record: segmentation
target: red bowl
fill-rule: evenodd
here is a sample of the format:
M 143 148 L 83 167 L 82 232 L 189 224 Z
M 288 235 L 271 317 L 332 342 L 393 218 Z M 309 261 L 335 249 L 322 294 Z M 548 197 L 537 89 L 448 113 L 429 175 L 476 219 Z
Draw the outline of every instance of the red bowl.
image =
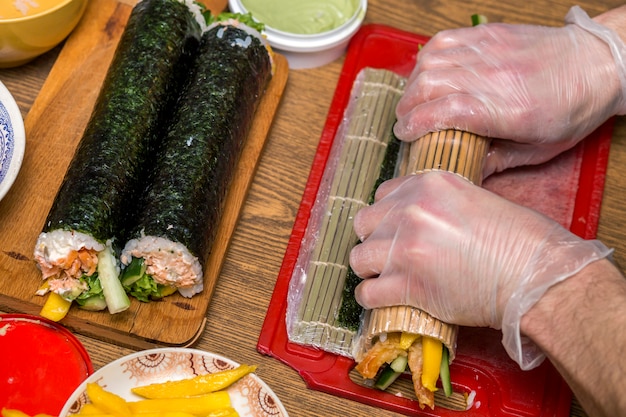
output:
M 0 407 L 19 410 L 31 416 L 42 413 L 54 416 L 59 414 L 67 399 L 73 392 L 93 371 L 92 363 L 84 347 L 72 333 L 59 324 L 40 317 L 23 314 L 0 314 Z

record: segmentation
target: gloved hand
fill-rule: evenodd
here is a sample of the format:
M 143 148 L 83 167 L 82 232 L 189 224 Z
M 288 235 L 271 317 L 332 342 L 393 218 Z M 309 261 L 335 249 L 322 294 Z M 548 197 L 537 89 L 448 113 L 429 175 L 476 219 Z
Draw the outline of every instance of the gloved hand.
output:
M 593 21 L 576 5 L 565 19 L 572 23 L 560 28 L 525 25 L 483 24 L 474 27 L 443 31 L 433 37 L 419 52 L 418 59 L 396 111 L 398 120 L 394 130 L 398 138 L 411 142 L 429 132 L 454 128 L 501 140 L 494 140 L 485 165 L 484 176 L 518 165 L 542 163 L 573 146 L 613 115 L 626 113 L 626 47 L 617 34 Z
M 351 252 L 350 263 L 355 273 L 364 279 L 356 289 L 356 300 L 367 309 L 397 305 L 409 305 L 421 309 L 446 322 L 460 325 L 490 327 L 503 330 L 503 344 L 513 359 L 526 369 L 537 365 L 544 357 L 521 337 L 519 329 L 521 317 L 533 306 L 549 287 L 573 275 L 589 263 L 607 256 L 611 252 L 598 241 L 586 241 L 571 233 L 552 220 L 532 210 L 519 206 L 469 182 L 456 174 L 435 171 L 391 180 L 382 184 L 377 191 L 375 204 L 359 210 L 354 220 L 354 229 L 361 242 Z

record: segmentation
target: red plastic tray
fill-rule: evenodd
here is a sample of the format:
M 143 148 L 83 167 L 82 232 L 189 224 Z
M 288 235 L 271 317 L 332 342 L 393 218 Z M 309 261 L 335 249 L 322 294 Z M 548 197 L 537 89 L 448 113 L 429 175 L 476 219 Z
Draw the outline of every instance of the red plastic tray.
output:
M 414 65 L 419 45 L 425 43 L 429 38 L 380 25 L 365 25 L 353 38 L 348 51 L 295 222 L 257 346 L 259 352 L 276 358 L 297 370 L 310 388 L 408 415 L 433 416 L 459 416 L 460 412 L 438 407 L 434 410 L 420 410 L 416 401 L 360 386 L 352 382 L 348 375 L 355 363 L 348 358 L 289 342 L 285 327 L 286 299 L 291 278 L 333 140 L 347 104 L 354 79 L 363 67 L 384 68 L 408 77 Z M 458 340 L 457 356 L 451 367 L 451 376 L 455 390 L 463 392 L 476 391 L 474 405 L 462 415 L 467 416 L 569 416 L 572 396 L 570 389 L 548 361 L 531 371 L 523 371 L 508 357 L 501 344 L 501 333 L 491 329 L 461 328 Z M 585 238 L 594 238 L 596 233 L 613 124 L 610 120 L 570 152 L 567 177 L 563 182 L 569 189 L 546 190 L 546 193 L 569 219 L 558 219 L 577 234 Z M 533 171 L 550 170 L 550 164 L 543 167 L 525 168 L 511 175 L 520 175 L 521 181 L 505 181 L 504 195 L 536 177 Z

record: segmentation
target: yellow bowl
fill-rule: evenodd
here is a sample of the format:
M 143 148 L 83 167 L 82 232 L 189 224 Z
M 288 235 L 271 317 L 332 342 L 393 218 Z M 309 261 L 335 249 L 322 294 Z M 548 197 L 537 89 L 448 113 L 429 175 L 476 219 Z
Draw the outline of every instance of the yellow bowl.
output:
M 26 15 L 18 16 L 16 9 L 12 9 L 10 15 L 6 8 L 3 14 L 0 9 L 0 68 L 5 68 L 19 66 L 52 49 L 67 37 L 77 24 L 82 16 L 89 0 L 38 0 L 34 2 L 29 2 L 17 0 L 0 0 L 11 7 L 15 4 L 21 4 L 26 10 Z M 29 4 L 38 6 L 28 6 Z

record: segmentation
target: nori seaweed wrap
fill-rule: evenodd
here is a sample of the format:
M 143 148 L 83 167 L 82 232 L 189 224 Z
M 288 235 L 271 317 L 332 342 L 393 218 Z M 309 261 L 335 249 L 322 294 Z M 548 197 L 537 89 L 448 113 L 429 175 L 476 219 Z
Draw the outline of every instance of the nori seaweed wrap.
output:
M 154 167 L 155 174 L 143 201 L 143 210 L 120 257 L 123 264 L 130 265 L 122 276 L 122 282 L 130 294 L 144 301 L 161 297 L 164 289 L 169 292 L 176 288 L 183 296 L 190 297 L 203 290 L 203 268 L 212 246 L 224 206 L 225 198 L 238 160 L 262 94 L 271 77 L 272 63 L 270 52 L 263 39 L 257 31 L 233 19 L 212 25 L 203 35 L 190 80 L 184 89 L 167 132 L 163 151 Z
M 181 82 L 186 79 L 189 64 L 198 46 L 203 27 L 201 9 L 190 0 L 142 0 L 133 9 L 112 60 L 88 123 L 51 208 L 35 248 L 35 256 L 45 281 L 38 293 L 42 295 L 50 291 L 92 309 L 101 309 L 107 306 L 112 313 L 128 307 L 128 298 L 118 306 L 111 306 L 111 291 L 120 296 L 119 265 L 112 253 L 114 244 L 122 245 L 135 209 L 133 202 L 143 186 L 145 165 L 159 149 L 158 141 L 164 115 L 172 108 L 179 93 Z M 100 268 L 99 261 L 105 253 L 109 268 Z M 109 271 L 115 277 L 103 277 L 104 271 Z M 115 289 L 107 289 L 110 283 Z

